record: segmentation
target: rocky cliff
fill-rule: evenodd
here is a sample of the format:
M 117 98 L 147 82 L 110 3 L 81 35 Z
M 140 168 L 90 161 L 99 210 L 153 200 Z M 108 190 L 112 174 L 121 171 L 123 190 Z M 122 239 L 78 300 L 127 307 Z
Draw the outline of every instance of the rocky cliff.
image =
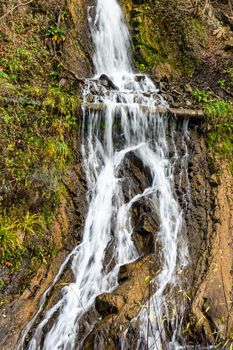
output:
M 0 77 L 1 180 L 0 185 L 0 239 L 1 245 L 0 294 L 2 311 L 0 344 L 2 349 L 15 349 L 20 332 L 38 308 L 40 297 L 52 282 L 64 258 L 80 240 L 86 211 L 86 185 L 82 168 L 79 144 L 80 127 L 82 115 L 80 111 L 82 78 L 92 75 L 92 46 L 88 29 L 87 8 L 93 1 L 32 1 L 24 2 L 17 1 L 2 1 L 0 19 L 1 50 Z M 164 1 L 123 0 L 122 4 L 132 37 L 135 67 L 151 75 L 159 86 L 162 94 L 174 108 L 203 109 L 206 116 L 204 120 L 190 121 L 189 130 L 187 174 L 179 187 L 181 164 L 176 165 L 176 187 L 180 205 L 184 207 L 186 227 L 192 264 L 187 271 L 187 280 L 192 281 L 192 288 L 182 292 L 187 302 L 184 335 L 188 341 L 220 344 L 221 348 L 232 343 L 233 320 L 232 315 L 232 119 L 233 56 L 232 49 L 233 28 L 231 1 L 184 1 L 180 0 Z M 137 249 L 145 256 L 135 263 L 122 267 L 119 276 L 119 287 L 110 294 L 100 295 L 96 301 L 96 310 L 88 317 L 96 322 L 101 317 L 86 341 L 85 348 L 93 349 L 101 332 L 107 340 L 101 347 L 108 349 L 117 349 L 118 338 L 128 323 L 140 310 L 152 291 L 150 281 L 155 276 L 159 268 L 153 248 L 158 226 L 156 219 L 150 216 L 150 203 L 145 201 L 133 208 L 134 234 Z M 128 157 L 125 169 L 125 198 L 144 189 L 149 175 L 135 157 Z M 52 305 L 58 296 L 60 288 L 73 279 L 68 270 L 64 270 L 48 296 L 47 306 Z M 179 130 L 182 121 L 177 123 L 176 143 L 179 152 L 185 152 Z M 188 185 L 190 193 L 190 201 L 187 207 L 183 199 Z M 136 336 L 132 328 L 132 345 Z M 130 193 L 127 181 L 131 178 Z

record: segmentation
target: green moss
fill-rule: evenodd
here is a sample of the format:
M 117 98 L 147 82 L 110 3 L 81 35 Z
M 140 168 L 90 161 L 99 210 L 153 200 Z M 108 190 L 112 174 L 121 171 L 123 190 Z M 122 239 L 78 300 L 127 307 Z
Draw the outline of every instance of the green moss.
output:
M 198 63 L 198 61 L 194 58 L 192 58 L 185 56 L 182 59 L 182 70 L 184 74 L 190 78 L 192 78 L 194 73 L 194 71 Z
M 208 38 L 208 36 L 204 26 L 200 20 L 201 19 L 193 18 L 192 18 L 190 22 L 192 30 L 192 34 L 194 38 L 195 36 L 196 41 L 199 41 L 201 45 L 201 46 L 205 48 L 207 44 Z
M 146 11 L 145 6 L 140 6 L 142 7 L 134 8 L 131 12 L 130 24 L 133 29 L 133 38 L 135 49 L 137 53 L 136 58 L 137 56 L 137 63 L 139 67 L 143 69 L 143 71 L 147 70 L 151 70 L 155 64 L 158 60 L 158 56 L 159 46 L 157 42 L 157 37 L 156 33 L 153 28 L 153 24 L 151 18 L 146 16 Z
M 0 101 L 1 101 L 3 97 L 8 96 L 15 96 L 16 92 L 17 94 L 17 89 L 15 85 L 11 82 L 9 81 L 9 77 L 6 73 L 2 72 L 2 74 L 0 76 Z
M 55 111 L 62 115 L 73 115 L 77 114 L 78 109 L 80 106 L 80 100 L 77 95 L 78 94 L 70 94 L 56 86 L 51 86 L 53 87 L 49 87 L 47 94 L 43 102 L 44 108 L 48 111 Z
M 187 12 L 187 8 L 182 4 L 178 4 L 176 1 L 150 0 L 143 4 L 135 4 L 129 0 L 123 0 L 123 6 L 131 28 L 133 44 L 136 51 L 134 55 L 138 69 L 144 71 L 152 71 L 155 66 L 161 63 L 167 63 L 171 66 L 173 70 L 182 75 L 192 77 L 195 68 L 199 62 L 203 48 L 207 46 L 208 36 L 205 27 L 199 18 L 194 18 L 191 14 Z
M 145 16 L 141 14 L 136 16 L 136 22 L 134 16 L 133 19 L 134 32 L 133 39 L 135 48 L 138 68 L 144 71 L 150 71 L 156 65 L 161 62 L 171 61 L 172 56 L 170 47 L 167 46 L 167 42 L 161 38 L 162 36 L 158 28 L 156 29 L 152 18 L 148 17 L 146 12 Z

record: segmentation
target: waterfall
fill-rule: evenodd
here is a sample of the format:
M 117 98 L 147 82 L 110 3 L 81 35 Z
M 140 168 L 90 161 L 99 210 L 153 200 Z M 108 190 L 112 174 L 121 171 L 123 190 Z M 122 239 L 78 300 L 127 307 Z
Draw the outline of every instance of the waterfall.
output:
M 97 76 L 98 76 L 104 73 L 110 76 L 118 76 L 121 78 L 124 74 L 133 73 L 130 61 L 130 43 L 128 30 L 125 24 L 121 9 L 117 1 L 98 0 L 97 3 L 95 20 L 93 24 L 92 18 L 90 18 L 90 27 L 95 46 L 95 50 L 93 60 Z
M 128 337 L 129 329 L 139 323 L 136 349 L 164 349 L 164 344 L 171 349 L 180 349 L 177 338 L 182 321 L 182 302 L 174 297 L 175 291 L 182 289 L 181 273 L 188 263 L 188 253 L 182 211 L 175 194 L 174 185 L 174 163 L 183 156 L 183 168 L 187 165 L 187 151 L 186 140 L 189 138 L 185 121 L 181 133 L 186 155 L 181 156 L 176 149 L 175 142 L 170 142 L 178 126 L 159 114 L 159 106 L 167 107 L 166 101 L 160 96 L 154 83 L 146 76 L 134 73 L 131 61 L 130 41 L 127 27 L 124 21 L 121 9 L 116 0 L 97 0 L 94 19 L 90 14 L 89 21 L 95 50 L 93 58 L 96 75 L 88 80 L 83 91 L 83 108 L 82 153 L 88 188 L 87 194 L 89 206 L 81 244 L 72 251 L 62 266 L 50 289 L 56 284 L 65 267 L 71 261 L 74 281 L 63 288 L 61 299 L 44 314 L 42 320 L 37 321 L 45 304 L 46 293 L 42 299 L 39 310 L 24 330 L 19 349 L 24 349 L 26 336 L 32 331 L 30 340 L 26 348 L 30 350 L 68 350 L 81 349 L 86 337 L 94 327 L 94 323 L 84 327 L 86 314 L 92 310 L 96 297 L 102 293 L 114 291 L 118 284 L 117 279 L 120 266 L 137 260 L 140 255 L 134 243 L 131 215 L 132 206 L 143 198 L 149 198 L 153 205 L 155 213 L 159 218 L 159 226 L 154 248 L 161 261 L 161 267 L 155 281 L 158 287 L 148 302 L 148 306 L 142 310 L 120 337 L 120 349 L 125 350 L 130 348 Z M 133 154 L 139 159 L 150 174 L 149 186 L 126 201 L 123 193 L 121 176 L 126 157 Z M 168 338 L 163 326 L 164 318 L 172 325 L 172 337 Z M 106 269 L 105 263 L 107 250 L 112 245 L 111 268 Z M 102 105 L 100 112 L 96 110 L 95 105 Z M 107 88 L 105 84 L 110 84 L 112 88 Z

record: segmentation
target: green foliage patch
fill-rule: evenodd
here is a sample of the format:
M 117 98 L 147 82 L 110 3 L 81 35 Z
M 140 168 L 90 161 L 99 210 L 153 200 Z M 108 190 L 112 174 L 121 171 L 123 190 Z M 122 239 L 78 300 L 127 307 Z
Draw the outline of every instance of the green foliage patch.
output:
M 61 197 L 66 191 L 63 181 L 63 176 L 73 159 L 73 135 L 78 127 L 78 113 L 80 105 L 80 99 L 75 87 L 70 84 L 59 86 L 63 71 L 63 63 L 62 50 L 66 37 L 65 15 L 61 12 L 59 25 L 52 9 L 47 12 L 26 13 L 20 22 L 17 16 L 5 27 L 0 27 L 3 31 L 1 37 L 4 42 L 4 54 L 0 59 L 0 128 L 1 132 L 0 153 L 0 166 L 1 170 L 0 187 L 0 263 L 14 270 L 19 270 L 23 261 L 28 261 L 28 267 L 34 269 L 47 260 L 54 250 L 55 244 L 48 232 L 54 222 Z M 14 35 L 12 41 L 11 30 Z
M 135 57 L 137 66 L 140 71 L 151 71 L 154 67 L 160 63 L 167 63 L 177 72 L 191 77 L 195 68 L 197 65 L 201 56 L 202 50 L 206 47 L 208 38 L 206 31 L 201 19 L 190 16 L 182 5 L 178 6 L 176 1 L 151 0 L 144 2 L 133 2 L 128 0 L 124 0 L 123 3 L 130 24 L 133 43 L 135 50 Z
M 42 245 L 43 237 L 40 232 L 45 231 L 50 224 L 50 211 L 55 214 L 59 199 L 64 190 L 62 177 L 73 158 L 72 143 L 72 133 L 78 126 L 77 114 L 80 102 L 78 96 L 54 86 L 45 91 L 40 91 L 39 87 L 32 88 L 29 93 L 28 85 L 23 92 L 27 93 L 27 100 L 14 105 L 7 105 L 3 102 L 0 112 L 1 143 L 0 150 L 2 156 L 0 160 L 1 171 L 0 190 L 0 222 L 1 262 L 13 266 L 18 266 L 27 245 L 32 236 L 36 236 Z M 37 222 L 39 216 L 43 225 Z M 37 103 L 28 103 L 32 101 Z
M 209 145 L 214 148 L 216 152 L 220 155 L 228 155 L 231 159 L 233 152 L 233 103 L 228 100 L 224 100 L 218 97 L 213 96 L 211 91 L 196 89 L 192 93 L 193 97 L 201 104 L 208 117 L 209 125 L 210 123 L 211 128 L 208 135 Z

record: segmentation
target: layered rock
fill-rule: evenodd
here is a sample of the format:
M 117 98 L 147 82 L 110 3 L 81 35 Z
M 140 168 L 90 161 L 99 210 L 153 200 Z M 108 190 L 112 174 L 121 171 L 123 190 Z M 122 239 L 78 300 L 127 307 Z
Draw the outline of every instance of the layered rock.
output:
M 226 165 L 220 165 L 219 174 L 212 179 L 212 184 L 216 187 L 216 191 L 214 215 L 215 219 L 214 232 L 215 233 L 211 245 L 207 247 L 208 251 L 208 262 L 205 266 L 205 272 L 202 276 L 202 280 L 196 293 L 192 308 L 198 323 L 199 328 L 203 326 L 209 338 L 214 342 L 215 334 L 219 334 L 224 339 L 230 338 L 233 330 L 233 277 L 232 273 L 233 263 L 232 249 L 233 241 L 232 229 L 233 225 L 232 202 L 232 177 Z
M 113 293 L 104 293 L 96 298 L 96 309 L 102 317 L 102 320 L 96 324 L 95 328 L 87 338 L 83 347 L 86 350 L 95 348 L 99 346 L 103 349 L 117 349 L 117 339 L 123 332 L 133 318 L 136 317 L 142 308 L 146 307 L 146 302 L 155 290 L 156 286 L 150 283 L 159 271 L 159 265 L 156 255 L 148 255 L 131 264 L 125 265 L 120 268 L 118 280 L 119 280 L 119 285 Z

